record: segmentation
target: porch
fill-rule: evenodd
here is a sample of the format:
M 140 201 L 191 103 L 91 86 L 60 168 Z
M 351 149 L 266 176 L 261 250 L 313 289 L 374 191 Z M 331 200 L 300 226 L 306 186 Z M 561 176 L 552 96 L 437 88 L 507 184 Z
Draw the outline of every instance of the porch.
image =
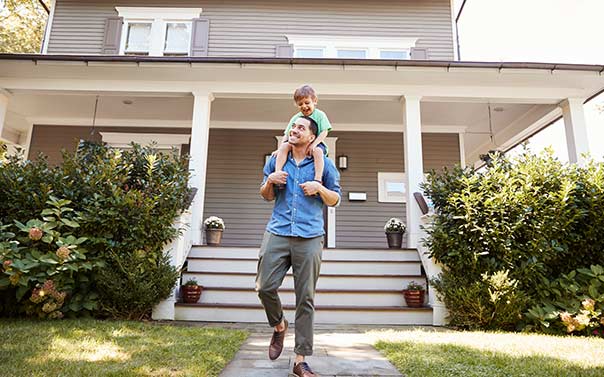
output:
M 407 247 L 415 249 L 427 278 L 436 275 L 439 269 L 426 255 L 420 243 L 422 216 L 411 194 L 418 191 L 425 171 L 457 164 L 474 164 L 482 154 L 494 149 L 504 150 L 563 115 L 565 120 L 571 161 L 580 163 L 587 146 L 582 106 L 584 100 L 604 88 L 603 67 L 425 62 L 298 61 L 287 59 L 253 60 L 165 59 L 161 61 L 152 58 L 52 57 L 3 57 L 0 61 L 0 128 L 3 139 L 24 147 L 31 158 L 41 151 L 58 161 L 60 147 L 73 148 L 77 140 L 88 138 L 123 145 L 129 141 L 156 140 L 163 149 L 174 145 L 191 154 L 191 185 L 199 190 L 189 212 L 191 228 L 179 242 L 174 264 L 181 267 L 192 245 L 202 245 L 202 218 L 212 215 L 223 217 L 227 225 L 223 244 L 233 247 L 257 247 L 272 207 L 257 195 L 265 155 L 274 150 L 285 121 L 296 111 L 290 100 L 293 89 L 303 83 L 311 82 L 319 94 L 319 107 L 328 114 L 334 126 L 332 156 L 347 155 L 349 167 L 341 172 L 343 199 L 341 206 L 327 213 L 328 248 L 374 249 L 385 247 L 382 225 L 391 216 L 402 217 L 407 223 Z M 380 200 L 378 173 L 399 173 L 406 191 L 394 201 Z M 434 324 L 442 320 L 444 308 L 430 295 Z M 168 303 L 168 318 L 175 318 L 173 300 Z M 365 200 L 351 200 L 349 193 L 365 194 Z

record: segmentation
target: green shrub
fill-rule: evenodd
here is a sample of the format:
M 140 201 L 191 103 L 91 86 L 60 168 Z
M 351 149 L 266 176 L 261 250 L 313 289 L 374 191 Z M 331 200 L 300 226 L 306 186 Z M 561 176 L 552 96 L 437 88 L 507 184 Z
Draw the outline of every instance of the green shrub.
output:
M 55 167 L 49 167 L 43 158 L 32 162 L 10 157 L 0 165 L 0 224 L 5 224 L 3 243 L 4 255 L 10 253 L 15 263 L 0 282 L 0 302 L 5 313 L 15 313 L 9 307 L 13 301 L 7 296 L 14 295 L 21 308 L 17 311 L 46 316 L 37 308 L 54 309 L 68 315 L 88 313 L 133 318 L 149 314 L 153 306 L 168 296 L 177 279 L 176 273 L 169 264 L 163 250 L 180 232 L 173 227 L 174 220 L 188 205 L 188 160 L 174 154 L 158 154 L 152 146 L 144 147 L 132 144 L 132 150 L 122 151 L 83 141 L 74 154 L 63 153 L 64 163 Z M 44 236 L 35 241 L 27 237 L 13 238 L 12 234 L 33 229 L 39 229 Z M 48 292 L 57 292 L 41 299 L 37 293 L 45 284 Z M 59 260 L 67 251 L 73 260 L 65 261 Z M 61 271 L 56 274 L 48 274 L 52 267 Z M 35 294 L 34 300 L 22 300 Z M 46 209 L 46 203 L 50 203 L 53 207 Z
M 561 163 L 548 152 L 538 156 L 526 153 L 511 161 L 503 156 L 494 156 L 492 163 L 483 171 L 457 168 L 429 174 L 424 190 L 431 199 L 437 212 L 432 226 L 427 229 L 428 235 L 426 242 L 433 258 L 444 266 L 442 280 L 436 287 L 448 304 L 452 324 L 473 327 L 499 327 L 498 322 L 483 321 L 483 310 L 496 310 L 487 304 L 490 300 L 486 287 L 479 287 L 484 276 L 493 276 L 502 271 L 508 271 L 510 281 L 514 281 L 513 296 L 517 296 L 517 306 L 510 313 L 526 313 L 529 307 L 546 305 L 541 294 L 543 281 L 552 281 L 571 271 L 600 263 L 604 257 L 604 165 L 592 162 L 585 167 Z M 466 290 L 476 297 L 476 316 L 470 316 L 467 304 L 457 295 Z M 524 316 L 515 320 L 515 325 L 522 326 L 531 320 Z M 515 314 L 511 314 L 501 325 L 506 328 Z M 455 282 L 459 283 L 458 287 L 451 286 Z

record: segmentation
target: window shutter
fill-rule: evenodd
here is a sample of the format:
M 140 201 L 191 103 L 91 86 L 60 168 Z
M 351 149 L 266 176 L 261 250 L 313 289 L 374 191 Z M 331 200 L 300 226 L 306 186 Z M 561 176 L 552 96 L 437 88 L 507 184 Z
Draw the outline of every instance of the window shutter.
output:
M 281 58 L 289 58 L 293 57 L 294 52 L 294 48 L 292 44 L 286 44 L 282 45 L 277 45 L 276 48 L 276 57 Z
M 208 56 L 209 30 L 209 18 L 198 18 L 192 20 L 191 45 L 191 49 L 190 56 L 194 56 L 203 57 Z
M 123 17 L 111 17 L 106 20 L 105 25 L 104 39 L 103 43 L 102 54 L 109 55 L 118 55 L 119 53 L 121 39 L 121 35 L 123 26 Z
M 427 54 L 427 49 L 425 48 L 417 48 L 413 47 L 415 48 L 411 48 L 410 55 L 411 60 L 426 60 L 428 59 Z

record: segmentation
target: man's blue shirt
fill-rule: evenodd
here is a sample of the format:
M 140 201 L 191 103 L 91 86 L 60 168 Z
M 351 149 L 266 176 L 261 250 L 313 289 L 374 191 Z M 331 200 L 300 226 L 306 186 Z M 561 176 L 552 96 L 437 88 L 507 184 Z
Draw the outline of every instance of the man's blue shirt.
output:
M 323 209 L 324 203 L 320 196 L 306 196 L 303 190 L 299 185 L 308 181 L 314 181 L 314 161 L 312 157 L 307 157 L 298 165 L 290 153 L 282 170 L 288 173 L 287 182 L 283 190 L 275 189 L 275 202 L 271 218 L 265 230 L 275 235 L 308 238 L 314 238 L 325 234 L 324 229 Z M 341 199 L 341 191 L 339 183 L 339 173 L 334 164 L 329 158 L 324 157 L 324 170 L 322 180 L 325 187 L 330 190 L 338 193 Z M 276 158 L 272 157 L 264 166 L 264 183 L 269 175 L 275 171 Z

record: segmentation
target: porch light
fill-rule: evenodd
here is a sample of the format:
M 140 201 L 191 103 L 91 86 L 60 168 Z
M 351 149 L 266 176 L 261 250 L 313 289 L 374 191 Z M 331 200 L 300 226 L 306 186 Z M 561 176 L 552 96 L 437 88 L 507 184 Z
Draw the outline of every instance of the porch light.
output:
M 346 170 L 348 167 L 348 158 L 346 155 L 342 155 L 338 157 L 338 166 L 340 170 Z

